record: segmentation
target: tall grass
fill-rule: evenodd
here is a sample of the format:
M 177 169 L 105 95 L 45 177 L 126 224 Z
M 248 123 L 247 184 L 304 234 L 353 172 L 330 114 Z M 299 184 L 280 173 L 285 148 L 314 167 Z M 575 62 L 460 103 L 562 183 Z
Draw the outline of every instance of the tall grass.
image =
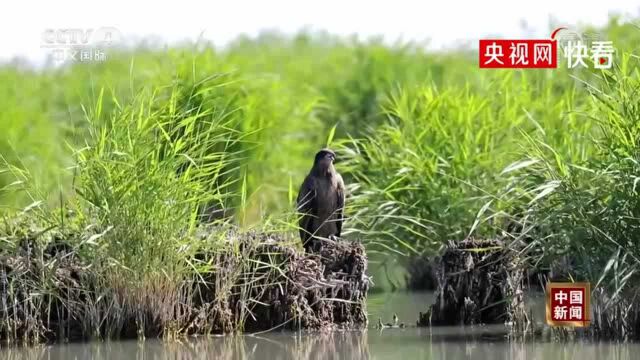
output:
M 183 252 L 195 251 L 182 241 L 193 235 L 199 220 L 199 213 L 206 204 L 222 204 L 235 193 L 228 187 L 238 180 L 224 176 L 234 167 L 235 155 L 231 150 L 241 139 L 230 128 L 228 114 L 234 109 L 205 108 L 191 101 L 194 97 L 216 85 L 214 78 L 193 87 L 191 97 L 185 100 L 181 98 L 183 89 L 175 85 L 168 89 L 142 91 L 130 105 L 121 106 L 114 97 L 117 109 L 110 114 L 102 114 L 102 108 L 104 93 L 100 93 L 97 104 L 89 113 L 88 137 L 85 146 L 75 151 L 78 173 L 74 180 L 75 190 L 79 196 L 78 213 L 101 224 L 117 224 L 106 232 L 98 246 L 103 247 L 110 257 L 130 268 L 138 275 L 153 271 L 161 265 L 180 263 L 173 256 L 184 257 Z
M 378 239 L 381 251 L 392 251 L 405 255 L 434 254 L 445 241 L 465 238 L 471 235 L 494 236 L 501 230 L 497 218 L 484 223 L 475 220 L 490 214 L 495 215 L 512 209 L 496 195 L 506 186 L 501 171 L 518 158 L 522 144 L 529 136 L 548 128 L 547 135 L 550 141 L 561 150 L 561 156 L 572 158 L 589 156 L 591 149 L 584 143 L 593 130 L 592 123 L 579 121 L 571 109 L 575 106 L 582 106 L 583 99 L 577 96 L 580 84 L 568 77 L 564 81 L 564 91 L 556 94 L 556 84 L 544 80 L 551 73 L 499 73 L 488 75 L 486 83 L 473 90 L 471 85 L 441 89 L 423 86 L 393 91 L 383 107 L 388 120 L 367 137 L 347 144 L 353 160 L 348 169 L 349 173 L 360 185 L 356 198 L 362 212 L 379 215 L 360 227 L 388 234 Z
M 349 185 L 346 237 L 362 239 L 371 251 L 390 261 L 416 255 L 433 255 L 444 242 L 472 236 L 502 236 L 509 223 L 527 216 L 531 199 L 550 190 L 574 164 L 591 169 L 590 159 L 618 163 L 617 157 L 603 158 L 600 142 L 608 140 L 607 127 L 625 128 L 617 123 L 602 127 L 588 115 L 598 114 L 589 92 L 602 75 L 598 72 L 560 69 L 535 71 L 490 71 L 478 69 L 475 55 L 466 49 L 432 54 L 416 44 L 385 45 L 375 40 L 342 39 L 323 34 L 303 33 L 290 37 L 267 33 L 255 39 L 240 38 L 222 50 L 202 43 L 171 48 L 164 51 L 142 48 L 110 54 L 109 62 L 94 64 L 76 64 L 38 72 L 9 65 L 0 69 L 1 134 L 0 154 L 9 166 L 0 176 L 1 212 L 14 214 L 38 200 L 55 207 L 72 199 L 77 223 L 96 220 L 105 226 L 94 230 L 99 245 L 83 248 L 86 252 L 107 251 L 110 257 L 145 272 L 174 257 L 182 259 L 198 249 L 188 239 L 199 219 L 233 218 L 245 226 L 287 226 L 297 188 L 310 167 L 314 153 L 326 144 L 327 134 L 336 129 L 332 145 L 340 152 L 337 167 Z M 614 18 L 602 32 L 623 52 L 636 44 L 638 31 Z M 522 174 L 525 169 L 540 169 L 544 161 L 529 164 L 533 158 L 550 160 L 555 169 Z M 38 195 L 20 190 L 27 181 L 35 182 L 41 190 Z M 624 91 L 621 82 L 609 82 L 607 93 Z M 627 77 L 634 78 L 633 58 L 625 61 Z M 550 224 L 546 229 L 543 237 L 556 231 Z M 150 262 L 134 261 L 147 256 Z
M 592 151 L 589 157 L 573 161 L 559 156 L 557 148 L 550 144 L 545 136 L 531 137 L 525 147 L 523 166 L 510 176 L 512 186 L 507 196 L 510 202 L 521 203 L 526 210 L 523 220 L 526 230 L 534 239 L 532 246 L 537 250 L 538 261 L 549 264 L 561 257 L 568 258 L 571 265 L 564 273 L 569 278 L 588 280 L 595 284 L 598 330 L 609 331 L 616 327 L 623 327 L 609 336 L 638 336 L 637 317 L 624 320 L 626 313 L 633 314 L 637 312 L 632 304 L 637 293 L 637 272 L 640 261 L 637 244 L 640 215 L 636 196 L 639 182 L 638 172 L 640 108 L 637 95 L 640 90 L 640 80 L 637 55 L 620 53 L 618 65 L 614 70 L 600 72 L 598 80 L 590 83 L 590 107 L 578 115 L 586 121 L 594 122 L 594 135 L 587 140 Z

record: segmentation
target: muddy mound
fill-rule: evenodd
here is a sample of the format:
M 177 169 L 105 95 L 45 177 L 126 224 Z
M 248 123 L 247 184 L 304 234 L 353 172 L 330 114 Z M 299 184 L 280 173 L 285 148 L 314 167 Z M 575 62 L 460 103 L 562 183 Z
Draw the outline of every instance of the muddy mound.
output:
M 70 246 L 63 243 L 41 248 L 31 241 L 11 253 L 0 254 L 0 341 L 23 342 L 61 341 L 98 338 L 175 337 L 187 335 L 244 331 L 263 331 L 275 329 L 328 329 L 334 327 L 360 327 L 366 325 L 366 297 L 369 284 L 366 255 L 362 244 L 341 241 L 326 244 L 319 254 L 307 254 L 295 244 L 285 241 L 284 236 L 271 234 L 227 232 L 227 242 L 215 251 L 198 253 L 192 264 L 210 264 L 208 270 L 200 270 L 174 277 L 168 276 L 161 271 L 125 280 L 120 273 L 111 271 L 113 264 L 102 263 L 100 259 L 84 259 Z
M 251 254 L 251 259 L 244 264 L 244 279 L 236 281 L 228 295 L 229 319 L 225 322 L 230 325 L 241 320 L 245 331 L 261 331 L 275 329 L 325 329 L 336 326 L 341 327 L 360 327 L 366 325 L 366 298 L 371 279 L 366 275 L 367 267 L 367 259 L 363 244 L 342 241 L 325 243 L 318 254 L 308 254 L 298 248 L 289 246 L 273 235 L 250 233 L 239 236 L 243 254 Z M 219 253 L 215 255 L 215 263 L 226 264 L 220 271 L 211 274 L 204 283 L 198 284 L 198 293 L 209 299 L 219 298 L 219 291 L 215 291 L 216 285 L 221 283 L 221 278 L 232 276 L 242 261 L 233 253 Z M 244 309 L 246 317 L 240 319 L 242 312 L 230 309 Z M 247 298 L 252 300 L 250 305 L 245 303 Z
M 481 240 L 470 239 L 460 242 L 449 242 L 436 266 L 438 284 L 435 304 L 431 305 L 426 313 L 421 313 L 418 322 L 418 326 L 503 323 L 510 321 L 522 320 L 526 318 L 522 297 L 522 270 L 516 252 L 508 248 L 500 240 Z

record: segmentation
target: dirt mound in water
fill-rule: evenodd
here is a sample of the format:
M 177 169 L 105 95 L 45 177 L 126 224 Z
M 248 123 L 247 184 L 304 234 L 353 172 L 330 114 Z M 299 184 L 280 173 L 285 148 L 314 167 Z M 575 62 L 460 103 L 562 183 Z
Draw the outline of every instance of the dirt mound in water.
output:
M 235 244 L 215 253 L 201 253 L 197 256 L 199 263 L 210 263 L 212 270 L 189 273 L 173 283 L 159 269 L 157 277 L 143 278 L 138 284 L 120 279 L 104 272 L 107 267 L 93 259 L 90 263 L 63 243 L 40 249 L 32 242 L 26 242 L 11 254 L 0 254 L 0 341 L 25 342 L 59 341 L 100 338 L 168 337 L 199 334 L 278 329 L 327 329 L 333 327 L 360 327 L 366 325 L 366 299 L 369 282 L 366 253 L 362 244 L 343 241 L 326 243 L 319 254 L 309 254 L 283 241 L 280 235 L 252 233 L 229 233 L 226 239 Z
M 436 302 L 424 313 L 420 313 L 418 326 L 442 325 L 481 324 L 512 322 L 519 324 L 527 321 L 523 303 L 522 283 L 523 273 L 516 251 L 509 249 L 500 240 L 481 240 L 469 239 L 459 242 L 449 242 L 436 264 L 438 286 L 436 292 Z
M 363 244 L 343 241 L 325 241 L 319 253 L 308 254 L 291 246 L 281 245 L 281 241 L 264 239 L 270 235 L 252 233 L 247 235 L 241 242 L 247 246 L 240 251 L 254 255 L 248 273 L 252 278 L 250 287 L 239 288 L 244 294 L 232 293 L 228 302 L 229 307 L 227 323 L 232 325 L 239 315 L 230 309 L 243 307 L 243 299 L 248 297 L 253 303 L 249 315 L 244 320 L 243 327 L 245 331 L 260 331 L 272 329 L 325 329 L 336 326 L 343 327 L 358 327 L 365 326 L 367 322 L 366 309 L 366 298 L 370 282 L 367 272 L 367 258 Z M 234 269 L 238 267 L 228 262 L 238 261 L 234 254 L 226 253 L 215 254 L 218 263 L 227 264 L 223 269 Z M 205 298 L 214 299 L 216 295 L 215 286 L 204 288 L 201 283 L 198 290 Z M 211 274 L 206 283 L 215 284 L 220 283 L 220 278 L 228 276 L 224 270 Z M 230 331 L 229 327 L 220 330 Z

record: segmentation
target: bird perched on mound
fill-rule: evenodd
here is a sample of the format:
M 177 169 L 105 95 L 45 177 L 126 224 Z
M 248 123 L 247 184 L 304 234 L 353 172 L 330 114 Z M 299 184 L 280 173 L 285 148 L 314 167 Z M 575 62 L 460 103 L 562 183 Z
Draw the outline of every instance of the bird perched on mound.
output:
M 307 252 L 318 251 L 322 240 L 340 236 L 343 220 L 343 211 L 345 199 L 345 189 L 342 177 L 334 168 L 335 153 L 329 149 L 322 149 L 315 156 L 313 166 L 300 188 L 297 199 L 297 209 L 302 215 L 299 222 L 301 240 Z

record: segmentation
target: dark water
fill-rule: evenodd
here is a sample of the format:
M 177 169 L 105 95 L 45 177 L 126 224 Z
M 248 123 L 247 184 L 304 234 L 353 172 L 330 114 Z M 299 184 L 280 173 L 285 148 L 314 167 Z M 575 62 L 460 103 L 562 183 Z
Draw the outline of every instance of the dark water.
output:
M 99 342 L 45 346 L 30 348 L 14 348 L 0 350 L 0 359 L 208 359 L 391 359 L 395 360 L 428 359 L 574 359 L 582 360 L 603 359 L 640 359 L 640 344 L 625 344 L 574 342 L 569 343 L 505 341 L 505 326 L 457 327 L 441 327 L 430 329 L 407 328 L 377 330 L 372 327 L 380 316 L 385 322 L 390 321 L 393 313 L 397 313 L 401 322 L 413 323 L 417 317 L 417 313 L 424 310 L 425 305 L 432 302 L 432 293 L 397 293 L 370 295 L 369 306 L 371 328 L 363 331 L 332 332 L 323 334 L 287 333 L 282 332 L 263 334 L 256 336 L 226 336 L 194 339 L 180 343 L 155 340 L 135 341 Z M 532 309 L 534 314 L 543 310 L 540 305 Z

